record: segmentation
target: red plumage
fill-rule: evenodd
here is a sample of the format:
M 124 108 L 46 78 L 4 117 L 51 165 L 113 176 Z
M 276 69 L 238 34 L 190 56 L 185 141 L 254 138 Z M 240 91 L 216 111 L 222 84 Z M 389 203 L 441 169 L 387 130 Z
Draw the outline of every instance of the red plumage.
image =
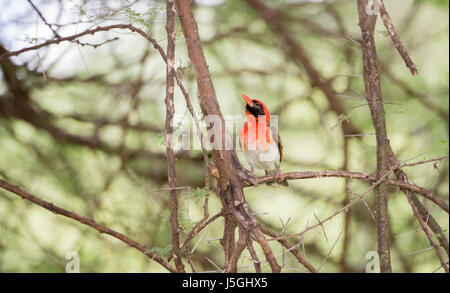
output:
M 240 134 L 240 142 L 244 152 L 244 155 L 250 167 L 251 173 L 256 169 L 264 169 L 266 174 L 277 175 L 279 183 L 287 186 L 287 182 L 282 180 L 282 174 L 280 169 L 280 165 L 283 155 L 283 147 L 279 136 L 276 129 L 270 127 L 270 114 L 266 106 L 260 100 L 252 99 L 245 95 L 242 95 L 246 103 L 246 113 L 245 122 Z

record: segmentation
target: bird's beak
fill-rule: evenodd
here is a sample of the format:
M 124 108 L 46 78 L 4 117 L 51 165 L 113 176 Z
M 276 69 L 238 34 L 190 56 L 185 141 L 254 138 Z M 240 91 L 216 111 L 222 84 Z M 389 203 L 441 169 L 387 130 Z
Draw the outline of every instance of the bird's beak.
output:
M 253 107 L 253 104 L 252 99 L 244 94 L 242 94 L 242 96 L 247 104 L 251 107 Z

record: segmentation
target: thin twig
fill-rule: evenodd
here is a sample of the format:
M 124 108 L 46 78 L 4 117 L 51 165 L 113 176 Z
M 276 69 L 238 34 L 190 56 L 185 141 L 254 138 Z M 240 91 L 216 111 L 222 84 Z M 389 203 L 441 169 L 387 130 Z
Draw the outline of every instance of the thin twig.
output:
M 46 26 L 50 28 L 50 29 L 53 33 L 56 38 L 61 38 L 61 37 L 58 33 L 47 21 L 44 17 L 41 12 L 34 4 L 31 0 L 27 0 L 28 2 L 36 12 L 41 19 L 45 24 Z
M 301 263 L 306 269 L 312 273 L 316 273 L 318 272 L 305 258 L 301 256 L 297 249 L 293 249 L 294 246 L 290 245 L 287 241 L 286 239 L 277 239 L 279 243 L 285 247 L 289 252 L 295 256 L 299 263 Z M 273 238 L 279 238 L 280 234 L 278 234 L 266 228 L 262 227 L 261 228 L 262 232 L 267 235 Z M 297 248 L 300 244 L 300 242 L 297 246 Z M 270 240 L 272 239 L 267 239 Z
M 379 4 L 379 11 L 384 24 L 386 28 L 395 47 L 403 59 L 406 65 L 414 76 L 418 74 L 418 70 L 416 66 L 410 57 L 406 49 L 402 43 L 393 25 L 389 15 L 384 5 L 383 0 L 377 0 Z
M 342 231 L 341 231 L 336 240 L 332 246 L 329 250 L 329 251 L 324 259 L 320 265 L 317 270 L 320 271 L 320 270 L 326 262 L 328 258 L 331 254 L 341 235 L 342 235 Z

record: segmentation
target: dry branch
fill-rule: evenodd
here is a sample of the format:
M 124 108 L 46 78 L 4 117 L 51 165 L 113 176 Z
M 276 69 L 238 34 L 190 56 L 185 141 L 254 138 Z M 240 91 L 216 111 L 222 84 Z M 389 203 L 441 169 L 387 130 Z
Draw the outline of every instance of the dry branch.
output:
M 225 210 L 225 221 L 224 238 L 221 240 L 225 250 L 225 267 L 229 267 L 234 246 L 234 231 L 236 226 L 235 221 L 245 230 L 251 231 L 262 248 L 271 267 L 273 272 L 280 272 L 280 268 L 267 241 L 262 233 L 256 225 L 256 221 L 250 211 L 244 197 L 242 179 L 236 175 L 236 169 L 243 169 L 240 165 L 235 152 L 226 150 L 220 145 L 220 150 L 214 149 L 212 152 L 212 156 L 215 166 L 219 173 L 219 178 L 217 181 L 217 190 Z M 189 56 L 193 67 L 199 93 L 198 96 L 200 106 L 204 115 L 215 115 L 215 117 L 219 117 L 222 128 L 222 143 L 228 136 L 225 129 L 224 120 L 217 99 L 206 60 L 204 54 L 200 38 L 196 21 L 191 10 L 190 1 L 186 0 L 176 0 L 178 14 L 184 34 Z M 214 144 L 214 137 L 211 137 L 211 143 Z
M 109 31 L 115 29 L 127 29 L 131 31 L 135 32 L 142 36 L 150 42 L 160 53 L 164 60 L 166 59 L 165 53 L 161 46 L 149 35 L 140 29 L 130 24 L 113 24 L 115 25 L 103 26 L 99 26 L 95 28 L 86 30 L 80 33 L 75 34 L 65 37 L 50 40 L 43 42 L 40 44 L 28 47 L 15 51 L 9 51 L 1 52 L 0 60 L 4 58 L 12 56 L 16 56 L 29 51 L 32 51 L 47 47 L 53 44 L 58 44 L 62 42 L 75 40 L 83 36 L 88 35 L 92 35 L 98 32 L 105 31 Z
M 397 33 L 395 28 L 392 23 L 391 19 L 384 5 L 383 0 L 378 0 L 379 7 L 379 11 L 384 24 L 395 47 L 403 59 L 406 65 L 414 76 L 418 74 L 418 71 L 416 66 L 410 57 L 406 49 L 402 43 Z
M 437 237 L 440 243 L 446 250 L 448 255 L 448 242 L 443 233 L 441 228 L 434 219 L 425 208 L 417 199 L 414 193 L 409 190 L 403 189 L 402 190 L 406 197 L 408 202 L 412 209 L 414 215 L 418 221 L 421 228 L 424 232 L 429 241 L 431 246 L 435 251 L 438 258 L 442 266 L 447 273 L 449 273 L 449 269 L 443 256 L 438 245 L 434 242 L 432 233 L 428 229 L 427 225 L 430 227 Z M 394 172 L 398 180 L 408 183 L 408 178 L 404 171 L 399 167 L 394 169 Z M 398 161 L 393 151 L 389 145 L 388 151 L 391 164 L 399 166 Z M 411 164 L 406 164 L 410 166 L 414 166 L 417 164 Z
M 245 0 L 253 9 L 259 13 L 262 18 L 285 43 L 289 49 L 289 53 L 293 60 L 297 61 L 301 64 L 309 78 L 311 86 L 319 88 L 327 98 L 331 108 L 338 116 L 347 116 L 347 112 L 345 108 L 336 96 L 336 94 L 329 81 L 324 81 L 320 73 L 313 65 L 310 58 L 307 54 L 300 41 L 294 38 L 292 34 L 285 28 L 281 21 L 282 20 L 281 13 L 277 10 L 271 8 L 261 1 L 259 0 Z M 342 122 L 343 131 L 345 135 L 350 135 L 361 134 L 358 128 L 352 123 L 345 118 Z
M 370 182 L 376 182 L 377 180 L 375 175 L 357 172 L 352 172 L 340 170 L 327 170 L 323 171 L 314 171 L 292 172 L 284 173 L 282 178 L 285 180 L 308 179 L 320 178 L 335 177 L 354 179 L 362 180 Z M 407 183 L 400 180 L 392 179 L 387 179 L 386 182 L 391 185 L 406 189 L 419 194 L 423 196 L 433 202 L 446 212 L 449 213 L 449 205 L 443 200 L 435 195 L 429 190 L 411 183 Z M 258 184 L 273 182 L 277 182 L 277 176 L 263 176 L 257 179 Z M 250 184 L 246 184 L 247 187 L 251 186 Z
M 185 247 L 191 239 L 192 239 L 196 236 L 206 227 L 211 223 L 220 217 L 223 216 L 223 212 L 221 210 L 220 212 L 216 214 L 204 222 L 200 221 L 196 224 L 186 236 L 182 243 L 180 247 L 181 248 Z
M 240 257 L 242 253 L 247 246 L 249 238 L 249 231 L 243 228 L 244 227 L 239 227 L 239 237 L 237 243 L 232 252 L 228 266 L 225 271 L 225 272 L 230 273 L 236 273 L 237 271 L 237 264 Z
M 175 44 L 175 34 L 174 25 L 175 9 L 173 0 L 167 0 L 166 9 L 167 22 L 166 27 L 168 38 L 166 65 L 166 99 L 165 97 L 166 109 L 165 138 L 166 151 L 168 162 L 168 177 L 170 200 L 170 219 L 172 235 L 172 247 L 174 260 L 177 270 L 181 273 L 185 271 L 184 266 L 180 252 L 179 235 L 178 212 L 178 200 L 176 186 L 176 172 L 175 165 L 176 161 L 172 146 L 172 136 L 173 130 L 172 123 L 175 110 L 174 107 L 174 77 L 175 73 L 174 68 Z
M 262 232 L 267 235 L 270 236 L 275 239 L 282 245 L 287 249 L 288 249 L 291 254 L 297 259 L 299 263 L 303 265 L 306 269 L 312 273 L 318 273 L 318 270 L 313 266 L 304 258 L 300 254 L 297 249 L 292 249 L 292 245 L 290 245 L 286 239 L 280 238 L 282 236 L 266 228 L 262 227 L 261 228 Z
M 367 194 L 373 190 L 378 186 L 387 180 L 388 177 L 393 170 L 393 167 L 387 171 L 376 181 L 366 190 L 357 197 L 353 199 L 347 204 L 342 208 L 336 211 L 332 214 L 320 222 L 320 223 L 307 227 L 304 231 L 293 234 L 287 234 L 282 236 L 278 236 L 269 240 L 280 240 L 303 235 L 307 232 L 311 230 L 321 226 L 343 212 L 347 212 L 353 205 L 363 199 Z
M 258 257 L 253 245 L 252 240 L 253 239 L 249 238 L 247 240 L 247 248 L 249 252 L 253 263 L 255 268 L 255 272 L 258 273 L 262 273 L 262 269 L 261 264 Z
M 374 35 L 374 31 L 377 18 L 377 14 L 367 15 L 366 8 L 369 2 L 366 0 L 358 0 L 358 7 L 359 23 L 363 40 L 362 45 L 363 52 L 362 56 L 365 93 L 365 97 L 368 102 L 376 135 L 377 155 L 377 180 L 389 169 L 390 164 L 387 149 L 389 142 L 387 135 L 386 123 L 378 69 L 377 66 L 377 56 Z M 380 257 L 380 272 L 392 272 L 390 255 L 389 236 L 388 196 L 388 183 L 382 183 L 376 189 L 376 205 L 375 214 L 377 229 L 378 252 Z
M 422 229 L 426 235 L 429 241 L 431 246 L 432 246 L 436 253 L 440 262 L 446 273 L 449 273 L 449 268 L 442 254 L 438 245 L 434 242 L 432 233 L 431 233 L 427 227 L 427 225 L 422 218 L 419 211 L 412 198 L 411 192 L 410 191 L 406 191 L 404 192 L 407 198 L 409 204 L 410 204 L 413 211 L 414 215 L 418 221 Z
M 32 1 L 33 0 L 27 0 L 28 2 L 36 12 L 41 20 L 45 23 L 45 24 L 53 33 L 56 38 L 60 38 L 60 36 L 56 30 L 49 24 L 42 14 L 42 13 L 35 5 Z
M 116 238 L 134 248 L 144 253 L 148 257 L 154 260 L 169 271 L 174 273 L 178 271 L 174 268 L 162 258 L 153 252 L 148 248 L 131 239 L 123 234 L 106 227 L 97 223 L 93 220 L 83 216 L 81 216 L 74 212 L 69 211 L 54 205 L 53 203 L 46 201 L 36 196 L 31 194 L 24 190 L 1 179 L 0 180 L 0 187 L 13 193 L 24 199 L 40 206 L 56 214 L 59 214 L 91 227 L 102 233 L 104 233 Z

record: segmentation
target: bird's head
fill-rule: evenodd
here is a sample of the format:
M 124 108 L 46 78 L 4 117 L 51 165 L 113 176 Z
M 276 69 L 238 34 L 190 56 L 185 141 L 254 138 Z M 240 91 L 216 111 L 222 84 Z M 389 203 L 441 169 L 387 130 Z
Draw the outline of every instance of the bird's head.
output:
M 270 115 L 268 110 L 264 103 L 258 100 L 254 99 L 252 99 L 244 94 L 241 95 L 244 99 L 246 103 L 246 112 L 247 116 L 249 114 L 253 115 L 257 120 L 259 116 L 265 116 L 266 118 L 266 123 L 269 124 L 270 122 Z

